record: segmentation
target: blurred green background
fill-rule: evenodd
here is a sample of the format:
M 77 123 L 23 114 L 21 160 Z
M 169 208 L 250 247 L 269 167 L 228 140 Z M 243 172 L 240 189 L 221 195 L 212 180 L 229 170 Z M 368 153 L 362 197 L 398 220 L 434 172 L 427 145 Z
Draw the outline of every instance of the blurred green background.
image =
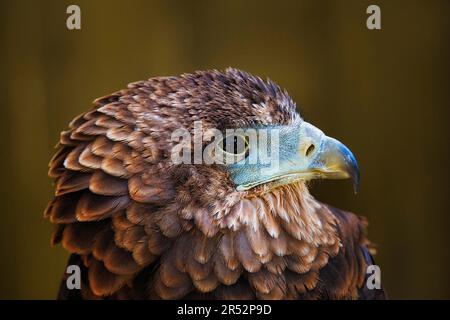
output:
M 61 248 L 50 248 L 49 241 L 52 226 L 41 215 L 52 194 L 51 182 L 47 177 L 47 165 L 60 132 L 74 116 L 88 109 L 93 99 L 122 88 L 129 82 L 159 75 L 174 75 L 199 69 L 237 67 L 263 77 L 269 77 L 287 89 L 299 106 L 305 118 L 348 145 L 359 160 L 362 176 L 360 193 L 354 196 L 349 181 L 323 181 L 313 185 L 313 193 L 321 200 L 368 217 L 370 221 L 369 237 L 378 245 L 377 263 L 381 266 L 382 280 L 391 298 L 450 298 L 449 209 L 449 101 L 450 1 L 236 1 L 60 1 L 0 1 L 1 126 L 0 277 L 0 298 L 54 298 L 67 255 Z M 66 27 L 66 9 L 69 4 L 78 4 L 81 8 L 82 31 L 69 31 Z M 366 27 L 366 7 L 371 4 L 380 5 L 382 14 L 382 30 L 369 31 Z

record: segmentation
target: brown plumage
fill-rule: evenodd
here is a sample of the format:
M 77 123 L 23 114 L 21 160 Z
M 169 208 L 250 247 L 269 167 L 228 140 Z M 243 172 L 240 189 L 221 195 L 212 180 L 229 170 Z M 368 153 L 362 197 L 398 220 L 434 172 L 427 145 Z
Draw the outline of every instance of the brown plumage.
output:
M 60 243 L 72 254 L 69 263 L 80 265 L 83 273 L 82 291 L 68 290 L 62 281 L 59 298 L 158 299 L 200 298 L 217 299 L 337 299 L 378 298 L 385 296 L 382 290 L 368 291 L 364 286 L 366 266 L 372 263 L 365 234 L 366 224 L 364 219 L 320 203 L 310 195 L 303 180 L 273 188 L 269 182 L 247 191 L 237 191 L 227 172 L 219 165 L 174 165 L 170 162 L 171 134 L 175 129 L 184 128 L 192 131 L 194 121 L 201 120 L 206 128 L 235 128 L 250 125 L 288 125 L 299 119 L 294 102 L 276 85 L 235 69 L 229 69 L 225 72 L 209 71 L 173 77 L 160 77 L 130 84 L 128 88 L 96 100 L 92 110 L 81 115 L 70 123 L 69 130 L 62 132 L 57 152 L 50 163 L 49 176 L 55 180 L 55 196 L 44 213 L 57 228 L 51 242 Z

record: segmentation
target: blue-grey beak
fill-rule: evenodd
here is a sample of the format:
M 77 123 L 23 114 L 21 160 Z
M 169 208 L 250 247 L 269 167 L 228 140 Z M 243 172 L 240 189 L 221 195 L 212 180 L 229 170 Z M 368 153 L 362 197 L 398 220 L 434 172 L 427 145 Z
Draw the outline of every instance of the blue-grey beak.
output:
M 343 179 L 348 178 L 352 179 L 354 192 L 358 192 L 360 176 L 357 162 L 353 154 L 346 146 L 336 139 L 325 136 L 322 139 L 321 143 L 309 166 L 309 170 L 316 171 L 319 178 L 332 179 Z

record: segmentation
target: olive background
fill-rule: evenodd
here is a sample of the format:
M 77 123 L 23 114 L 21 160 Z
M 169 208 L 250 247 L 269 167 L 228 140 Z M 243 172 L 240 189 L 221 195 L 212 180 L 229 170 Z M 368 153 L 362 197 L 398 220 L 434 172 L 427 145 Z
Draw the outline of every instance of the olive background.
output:
M 449 99 L 450 1 L 371 1 L 313 1 L 240 1 L 236 0 L 206 1 L 119 1 L 57 0 L 39 1 L 0 1 L 0 46 L 1 86 L 0 141 L 1 145 L 0 224 L 0 299 L 53 299 L 68 256 L 61 247 L 49 247 L 52 225 L 43 218 L 43 211 L 53 192 L 51 181 L 47 177 L 47 165 L 59 135 L 73 117 L 88 109 L 95 98 L 120 89 L 130 82 L 160 75 L 173 75 L 203 69 L 222 69 L 232 66 L 275 81 L 287 90 L 297 103 L 304 118 L 345 143 L 358 159 L 362 175 L 359 193 L 354 195 L 349 181 L 315 181 L 311 191 L 322 201 L 367 217 L 370 221 L 369 236 L 378 246 L 377 263 L 381 267 L 382 281 L 390 297 L 395 299 L 450 298 L 449 209 Z M 81 7 L 82 30 L 70 32 L 66 27 L 66 7 L 74 3 Z M 368 30 L 366 9 L 372 3 L 381 7 L 382 30 Z

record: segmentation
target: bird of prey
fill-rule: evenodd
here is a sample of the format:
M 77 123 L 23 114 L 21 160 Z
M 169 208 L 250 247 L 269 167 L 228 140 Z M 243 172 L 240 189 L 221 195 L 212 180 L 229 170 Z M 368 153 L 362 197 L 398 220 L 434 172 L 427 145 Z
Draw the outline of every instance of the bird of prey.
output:
M 56 226 L 51 244 L 60 243 L 71 254 L 67 265 L 77 265 L 81 271 L 81 289 L 70 290 L 66 284 L 67 273 L 63 278 L 58 297 L 62 299 L 378 299 L 386 297 L 383 289 L 370 289 L 366 286 L 367 266 L 374 264 L 367 239 L 365 219 L 317 201 L 308 191 L 308 180 L 320 178 L 351 178 L 357 185 L 359 177 L 357 162 L 348 148 L 303 119 L 296 109 L 296 105 L 286 92 L 270 80 L 265 81 L 240 70 L 230 68 L 224 71 L 201 71 L 174 77 L 157 77 L 129 84 L 127 88 L 96 100 L 92 109 L 75 118 L 61 135 L 57 151 L 50 163 L 49 175 L 55 182 L 55 195 L 44 213 Z M 200 141 L 200 150 L 211 144 L 233 158 L 240 156 L 239 161 L 205 163 L 201 161 L 174 163 L 173 152 L 179 145 L 172 135 L 178 130 L 195 135 L 195 122 L 201 122 L 202 132 L 235 130 L 214 143 L 214 139 Z M 267 147 L 250 142 L 246 133 L 248 129 L 264 132 L 271 142 L 271 150 L 277 150 L 277 166 L 260 161 L 248 162 L 249 147 L 258 156 Z

